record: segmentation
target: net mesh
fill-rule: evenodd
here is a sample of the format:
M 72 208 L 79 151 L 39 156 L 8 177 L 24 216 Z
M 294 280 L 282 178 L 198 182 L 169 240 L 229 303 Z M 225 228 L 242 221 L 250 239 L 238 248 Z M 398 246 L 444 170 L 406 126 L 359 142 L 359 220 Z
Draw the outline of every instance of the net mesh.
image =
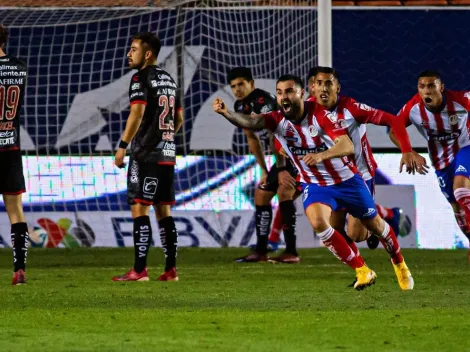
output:
M 198 209 L 252 209 L 252 192 L 259 171 L 253 157 L 239 151 L 246 151 L 246 141 L 240 131 L 212 112 L 211 103 L 215 96 L 222 96 L 231 107 L 235 103 L 226 79 L 227 71 L 234 66 L 249 66 L 252 70 L 258 87 L 273 93 L 275 80 L 280 74 L 293 73 L 303 77 L 316 62 L 316 7 L 283 6 L 300 4 L 285 2 L 193 2 L 177 1 L 157 4 L 145 1 L 122 1 L 112 3 L 123 7 L 105 7 L 109 2 L 100 2 L 101 8 L 91 8 L 92 2 L 44 1 L 45 6 L 37 7 L 36 2 L 25 3 L 26 7 L 0 7 L 0 16 L 4 25 L 9 28 L 10 37 L 6 52 L 27 61 L 29 69 L 28 85 L 22 115 L 22 148 L 26 154 L 24 162 L 28 193 L 23 196 L 26 211 L 60 211 L 127 210 L 125 170 L 116 170 L 112 164 L 112 156 L 124 128 L 128 113 L 128 85 L 132 74 L 127 67 L 126 55 L 132 35 L 140 30 L 158 33 L 163 45 L 158 61 L 178 82 L 185 92 L 183 99 L 185 122 L 177 140 L 178 154 L 176 185 L 177 209 L 185 210 Z

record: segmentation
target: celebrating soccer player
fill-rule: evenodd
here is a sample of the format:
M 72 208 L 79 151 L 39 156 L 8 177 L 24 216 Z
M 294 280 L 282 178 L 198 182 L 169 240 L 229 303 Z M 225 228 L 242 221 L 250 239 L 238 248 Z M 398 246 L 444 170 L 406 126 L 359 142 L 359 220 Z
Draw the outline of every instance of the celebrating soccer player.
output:
M 406 126 L 413 124 L 428 143 L 428 152 L 436 173 L 441 191 L 452 207 L 456 221 L 464 234 L 470 239 L 470 120 L 467 115 L 470 110 L 470 92 L 446 90 L 438 71 L 426 70 L 419 74 L 417 87 L 418 93 L 404 105 L 398 115 L 402 123 Z M 394 131 L 390 131 L 390 138 L 398 146 L 399 142 Z
M 339 97 L 341 87 L 336 70 L 328 67 L 316 67 L 309 71 L 308 79 L 310 99 L 316 101 L 331 111 L 336 113 L 343 109 L 338 105 L 343 105 L 349 100 L 344 97 Z M 349 129 L 354 128 L 361 137 L 353 142 L 357 143 L 355 148 L 356 152 L 358 167 L 363 168 L 362 176 L 367 183 L 373 182 L 374 173 L 377 166 L 371 151 L 366 135 L 366 129 L 362 122 L 358 121 L 358 125 L 350 124 Z M 376 207 L 380 216 L 393 228 L 395 233 L 403 236 L 407 235 L 406 229 L 409 229 L 411 221 L 408 216 L 403 213 L 403 210 L 397 207 L 389 208 L 376 203 Z M 348 223 L 349 234 L 357 240 L 362 240 L 367 235 L 361 226 L 357 227 L 352 223 Z M 370 249 L 375 249 L 379 241 L 376 236 L 367 236 L 367 243 Z M 390 126 L 391 121 L 383 119 L 382 123 Z M 353 233 L 352 228 L 362 231 L 362 236 L 357 232 Z M 365 106 L 367 105 L 355 103 L 357 107 Z M 315 80 L 318 72 L 321 79 Z M 378 110 L 372 109 L 368 112 L 372 113 Z M 360 109 L 359 111 L 363 116 L 364 110 Z M 325 75 L 330 77 L 325 80 Z M 385 116 L 391 117 L 387 113 Z
M 155 64 L 161 47 L 160 39 L 152 33 L 138 33 L 132 39 L 132 44 L 127 56 L 130 68 L 139 70 L 131 78 L 129 93 L 131 109 L 122 138 L 115 156 L 115 165 L 123 168 L 127 145 L 131 143 L 131 153 L 128 170 L 128 202 L 131 206 L 132 215 L 134 222 L 133 228 L 135 259 L 133 269 L 121 276 L 112 277 L 114 281 L 148 281 L 147 262 L 147 255 L 152 242 L 152 231 L 149 216 L 150 205 L 154 207 L 160 231 L 161 242 L 166 260 L 165 271 L 157 280 L 162 281 L 178 281 L 176 269 L 177 241 L 177 232 L 170 210 L 170 205 L 175 203 L 174 184 L 174 168 L 176 157 L 174 137 L 184 121 L 175 81 L 168 73 Z
M 347 134 L 347 128 L 338 121 L 336 116 L 315 102 L 304 102 L 304 86 L 300 77 L 285 75 L 279 78 L 276 85 L 276 95 L 280 110 L 268 114 L 251 116 L 229 111 L 222 100 L 218 98 L 213 103 L 214 110 L 232 123 L 240 127 L 254 129 L 267 128 L 273 132 L 278 139 L 298 170 L 303 188 L 303 201 L 306 214 L 313 228 L 327 248 L 342 261 L 356 271 L 356 281 L 354 285 L 355 289 L 362 289 L 374 283 L 377 275 L 367 266 L 362 258 L 354 253 L 342 235 L 330 226 L 331 211 L 341 207 L 357 218 L 374 234 L 392 245 L 395 257 L 400 255 L 400 248 L 392 236 L 393 230 L 377 213 L 373 199 L 363 180 L 357 173 L 357 169 L 354 163 L 354 146 Z M 402 270 L 396 273 L 400 276 L 399 281 L 409 281 L 408 288 L 413 287 L 411 274 Z
M 294 166 L 287 160 L 276 152 L 273 146 L 273 137 L 270 131 L 265 129 L 255 132 L 249 129 L 244 129 L 247 138 L 250 151 L 255 157 L 262 171 L 262 176 L 259 184 L 255 191 L 256 223 L 256 231 L 257 241 L 252 253 L 235 260 L 239 262 L 260 262 L 267 261 L 268 241 L 269 230 L 271 226 L 272 216 L 271 200 L 277 193 L 279 198 L 279 206 L 274 221 L 272 233 L 279 233 L 282 226 L 284 232 L 286 247 L 285 251 L 279 256 L 269 258 L 269 261 L 284 263 L 296 263 L 300 261 L 296 249 L 295 227 L 296 223 L 295 208 L 293 200 L 296 191 L 294 178 L 296 173 Z M 231 70 L 228 75 L 228 81 L 233 93 L 237 100 L 234 105 L 234 110 L 248 115 L 253 114 L 264 114 L 278 109 L 274 96 L 263 90 L 255 88 L 255 83 L 249 68 L 243 67 L 238 67 Z M 266 164 L 264 152 L 266 145 L 262 147 L 262 140 L 276 155 L 276 164 L 269 171 Z M 273 251 L 277 249 L 278 241 L 271 244 Z M 279 176 L 282 183 L 277 182 Z
M 27 67 L 25 63 L 17 58 L 6 54 L 3 49 L 8 40 L 8 31 L 0 24 L 0 165 L 4 166 L 0 174 L 0 189 L 11 225 L 11 236 L 13 251 L 14 270 L 12 284 L 15 285 L 26 284 L 26 278 L 25 269 L 29 234 L 22 207 L 22 195 L 25 191 L 25 183 L 20 146 L 20 113 L 25 91 L 27 75 Z

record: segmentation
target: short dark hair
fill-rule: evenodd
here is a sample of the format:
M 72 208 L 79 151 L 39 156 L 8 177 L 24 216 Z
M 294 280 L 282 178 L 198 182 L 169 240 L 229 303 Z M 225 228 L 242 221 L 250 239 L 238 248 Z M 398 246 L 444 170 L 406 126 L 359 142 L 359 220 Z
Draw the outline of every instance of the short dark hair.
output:
M 252 73 L 250 69 L 246 67 L 235 67 L 228 72 L 227 79 L 229 85 L 231 81 L 236 79 L 238 78 L 242 78 L 249 82 L 253 81 L 253 78 Z
M 278 78 L 276 85 L 276 87 L 279 82 L 291 81 L 291 80 L 295 82 L 297 86 L 298 86 L 302 89 L 304 89 L 304 84 L 301 78 L 297 76 L 289 74 L 285 74 Z
M 314 67 L 310 69 L 308 73 L 307 80 L 308 81 L 311 77 L 315 77 L 318 71 L 318 67 Z
M 336 80 L 340 81 L 339 80 L 338 72 L 334 69 L 335 68 L 324 66 L 319 66 L 315 69 L 317 69 L 317 74 L 320 73 L 332 74 Z
M 417 78 L 418 78 L 418 80 L 423 77 L 434 77 L 438 79 L 441 79 L 440 73 L 436 70 L 427 69 L 420 72 L 420 73 Z
M 1 24 L 0 25 L 0 48 L 1 48 L 7 43 L 9 34 L 8 33 L 7 29 Z
M 132 38 L 133 42 L 135 40 L 140 40 L 142 44 L 144 44 L 148 46 L 148 47 L 152 52 L 156 59 L 158 56 L 161 48 L 161 44 L 160 40 L 156 34 L 149 32 L 137 32 Z

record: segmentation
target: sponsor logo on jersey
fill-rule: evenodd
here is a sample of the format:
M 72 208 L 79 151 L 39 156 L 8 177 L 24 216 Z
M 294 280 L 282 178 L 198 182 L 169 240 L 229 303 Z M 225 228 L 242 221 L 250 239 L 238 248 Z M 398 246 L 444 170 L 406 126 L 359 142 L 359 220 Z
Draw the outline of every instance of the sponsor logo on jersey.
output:
M 460 130 L 453 132 L 447 132 L 441 133 L 438 131 L 430 130 L 432 131 L 428 131 L 428 138 L 431 140 L 438 142 L 445 141 L 449 141 L 457 139 L 460 136 L 461 132 Z
M 143 187 L 143 192 L 147 194 L 154 195 L 156 192 L 157 191 L 158 179 L 150 177 L 146 177 L 144 180 Z
M 131 90 L 135 90 L 140 89 L 140 83 L 133 83 L 131 87 Z
M 151 86 L 154 87 L 166 86 L 170 87 L 175 88 L 178 86 L 176 84 L 170 81 L 160 81 L 152 80 L 151 82 Z
M 308 128 L 309 134 L 311 137 L 315 137 L 317 136 L 319 132 L 316 128 L 315 126 L 311 125 Z
M 335 114 L 328 112 L 327 111 L 326 116 L 332 123 L 336 123 L 338 119 L 336 114 Z
M 450 115 L 449 117 L 449 121 L 450 125 L 455 125 L 457 124 L 459 119 L 458 115 L 454 114 L 455 115 Z
M 130 95 L 130 99 L 132 99 L 136 97 L 144 96 L 144 93 L 142 92 L 135 92 Z
M 288 146 L 289 149 L 292 154 L 299 156 L 303 156 L 312 153 L 320 153 L 325 151 L 329 148 L 323 143 L 322 145 L 312 148 L 305 148 L 293 146 Z

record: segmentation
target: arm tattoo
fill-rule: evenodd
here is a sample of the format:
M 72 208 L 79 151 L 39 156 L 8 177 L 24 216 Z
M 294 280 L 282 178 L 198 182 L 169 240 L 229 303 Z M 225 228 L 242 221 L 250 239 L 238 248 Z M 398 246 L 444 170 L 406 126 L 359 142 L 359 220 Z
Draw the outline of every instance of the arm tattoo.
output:
M 265 128 L 265 122 L 264 118 L 260 115 L 255 115 L 253 116 L 237 113 L 230 110 L 223 116 L 233 124 L 239 127 L 248 129 L 257 130 Z

